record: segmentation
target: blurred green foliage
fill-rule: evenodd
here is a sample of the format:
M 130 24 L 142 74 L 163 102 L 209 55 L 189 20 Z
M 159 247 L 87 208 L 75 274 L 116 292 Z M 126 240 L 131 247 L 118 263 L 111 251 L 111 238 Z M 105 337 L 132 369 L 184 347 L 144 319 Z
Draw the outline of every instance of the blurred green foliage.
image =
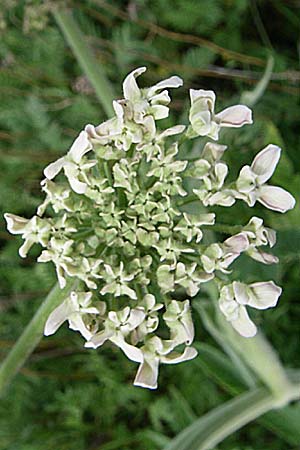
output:
M 253 89 L 262 76 L 269 53 L 274 57 L 275 66 L 268 88 L 254 108 L 255 125 L 238 133 L 228 131 L 223 137 L 232 149 L 228 154 L 233 176 L 242 164 L 250 162 L 254 154 L 270 142 L 283 146 L 283 156 L 273 181 L 289 190 L 299 199 L 300 192 L 299 135 L 299 47 L 300 7 L 297 1 L 169 0 L 86 0 L 69 4 L 95 55 L 95 64 L 102 64 L 120 96 L 122 78 L 135 67 L 145 65 L 149 68 L 144 80 L 145 85 L 175 73 L 184 78 L 186 86 L 174 94 L 173 114 L 180 120 L 187 120 L 179 116 L 189 87 L 214 89 L 218 93 L 219 107 L 236 103 L 244 91 Z M 160 376 L 160 389 L 155 393 L 131 386 L 133 374 L 132 364 L 109 344 L 98 352 L 83 350 L 82 339 L 63 327 L 55 337 L 45 338 L 0 403 L 0 450 L 154 450 L 163 448 L 169 439 L 198 417 L 235 394 L 237 387 L 231 363 L 216 346 L 195 313 L 200 356 L 194 361 L 173 367 L 163 366 Z M 48 10 L 49 3 L 5 0 L 0 19 L 0 164 L 1 216 L 7 211 L 31 217 L 41 197 L 39 184 L 44 166 L 65 152 L 78 131 L 87 123 L 100 123 L 105 117 L 88 81 L 82 73 Z M 300 367 L 299 344 L 300 321 L 299 286 L 300 239 L 300 214 L 298 205 L 295 210 L 284 216 L 257 208 L 256 214 L 264 216 L 268 224 L 279 230 L 276 251 L 282 262 L 276 268 L 264 267 L 248 259 L 242 260 L 237 268 L 245 281 L 273 278 L 285 288 L 278 309 L 256 317 L 287 366 Z M 51 266 L 35 265 L 35 251 L 24 262 L 17 255 L 19 240 L 6 233 L 3 222 L 0 261 L 1 286 L 0 297 L 0 356 L 4 357 L 54 282 L 54 275 Z M 266 417 L 235 434 L 219 446 L 219 450 L 278 450 L 299 448 L 298 438 L 289 433 L 288 420 L 284 423 L 276 417 Z M 229 210 L 216 208 L 225 223 L 234 221 L 234 216 L 246 224 L 251 212 L 239 204 Z M 215 363 L 224 360 L 229 373 Z M 300 414 L 299 405 L 292 405 L 293 410 Z

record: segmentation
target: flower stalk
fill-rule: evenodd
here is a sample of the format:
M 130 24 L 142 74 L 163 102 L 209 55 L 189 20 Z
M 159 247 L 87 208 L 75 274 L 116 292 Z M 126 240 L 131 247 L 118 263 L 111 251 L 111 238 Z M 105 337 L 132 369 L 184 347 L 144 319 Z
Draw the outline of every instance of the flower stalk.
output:
M 0 367 L 0 395 L 3 393 L 10 383 L 13 378 L 39 343 L 43 336 L 44 326 L 49 315 L 65 298 L 69 293 L 74 285 L 74 280 L 67 280 L 66 287 L 61 290 L 57 283 L 50 292 L 17 341 L 12 349 L 1 364 Z
M 112 102 L 114 98 L 113 90 L 100 64 L 95 64 L 95 60 L 90 49 L 86 43 L 84 37 L 76 23 L 70 11 L 55 8 L 53 14 L 57 23 L 61 29 L 77 60 L 83 71 L 88 78 L 94 89 L 99 101 L 103 108 L 107 116 L 111 116 L 113 113 Z

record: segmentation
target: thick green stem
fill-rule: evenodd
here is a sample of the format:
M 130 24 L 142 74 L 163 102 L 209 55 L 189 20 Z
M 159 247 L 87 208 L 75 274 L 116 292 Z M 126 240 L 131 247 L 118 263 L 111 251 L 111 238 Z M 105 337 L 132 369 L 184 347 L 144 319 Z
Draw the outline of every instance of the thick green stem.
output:
M 75 280 L 68 280 L 66 287 L 62 289 L 57 285 L 52 289 L 21 335 L 12 349 L 1 364 L 0 369 L 0 395 L 4 391 L 20 368 L 22 367 L 28 357 L 33 351 L 40 341 L 42 337 L 45 323 L 50 313 L 64 300 L 71 290 Z
M 195 421 L 188 427 L 184 430 L 163 449 L 166 450 L 209 450 L 214 448 L 227 437 L 247 424 L 268 412 L 278 407 L 277 400 L 270 391 L 264 388 L 256 388 L 237 397 L 221 405 Z M 294 385 L 294 390 L 290 397 L 289 401 L 298 399 L 300 395 L 300 388 L 299 383 Z
M 55 18 L 74 54 L 78 62 L 94 88 L 99 101 L 107 115 L 109 118 L 114 112 L 112 106 L 112 102 L 114 98 L 113 90 L 102 69 L 100 64 L 96 60 L 86 42 L 84 37 L 72 16 L 71 12 L 64 10 L 55 9 L 53 12 Z

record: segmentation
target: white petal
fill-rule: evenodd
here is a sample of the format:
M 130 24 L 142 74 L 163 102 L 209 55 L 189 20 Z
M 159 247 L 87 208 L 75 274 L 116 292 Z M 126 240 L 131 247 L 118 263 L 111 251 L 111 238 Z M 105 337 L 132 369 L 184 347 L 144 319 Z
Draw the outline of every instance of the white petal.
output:
M 95 349 L 104 344 L 109 338 L 113 336 L 113 332 L 104 330 L 94 335 L 89 341 L 85 343 L 85 347 L 88 348 L 93 348 Z
M 230 322 L 235 330 L 241 335 L 244 337 L 253 337 L 257 333 L 257 329 L 254 323 L 250 319 L 246 309 L 245 306 L 240 306 L 238 312 L 238 318 Z
M 87 328 L 84 322 L 80 313 L 76 313 L 78 314 L 73 314 L 68 318 L 69 324 L 69 328 L 75 331 L 79 331 L 83 337 L 87 340 L 91 339 L 92 335 L 92 334 Z
M 113 101 L 113 108 L 116 114 L 116 115 L 119 119 L 123 119 L 124 113 L 124 111 L 122 105 L 117 101 Z
M 163 105 L 167 105 L 170 103 L 171 99 L 167 90 L 165 90 L 157 94 L 152 97 L 149 96 L 149 92 L 146 97 L 151 97 L 148 99 L 151 101 L 151 105 L 156 105 L 160 104 Z
M 207 142 L 205 146 L 201 155 L 204 159 L 211 161 L 211 157 L 214 161 L 219 161 L 227 148 L 227 146 L 226 145 L 222 145 L 210 142 Z
M 149 88 L 147 95 L 148 98 L 152 97 L 157 91 L 167 88 L 177 88 L 183 85 L 183 81 L 180 77 L 176 76 L 171 76 L 170 78 L 163 80 L 155 85 Z
M 258 153 L 254 159 L 251 166 L 252 171 L 258 176 L 257 179 L 258 183 L 261 184 L 265 183 L 272 175 L 274 172 L 280 158 L 281 150 L 278 146 L 270 144 Z
M 26 225 L 28 224 L 29 220 L 19 216 L 12 214 L 8 213 L 4 213 L 4 217 L 7 223 L 7 227 L 8 231 L 12 234 L 22 234 L 25 230 Z
M 213 111 L 216 97 L 214 91 L 208 90 L 204 90 L 200 89 L 198 90 L 190 89 L 189 94 L 190 92 L 191 103 L 193 104 L 198 98 L 206 99 L 211 102 L 211 111 Z
M 157 381 L 159 365 L 159 358 L 156 357 L 145 361 L 139 366 L 133 385 L 151 389 L 157 389 Z
M 52 312 L 49 316 L 46 322 L 44 330 L 44 335 L 47 336 L 54 334 L 64 321 L 66 321 L 73 311 L 73 308 L 71 302 L 67 299 L 55 309 Z
M 79 135 L 75 140 L 70 149 L 68 153 L 69 156 L 74 162 L 79 163 L 84 155 L 85 154 L 92 149 L 92 146 L 88 138 L 88 134 L 87 131 L 81 131 Z
M 146 71 L 146 67 L 140 67 L 131 72 L 125 79 L 123 83 L 123 88 L 124 98 L 133 102 L 140 99 L 141 97 L 141 93 L 135 79 L 140 75 Z
M 279 258 L 274 255 L 254 248 L 252 249 L 250 249 L 248 253 L 251 258 L 255 260 L 263 263 L 268 265 L 273 264 L 275 264 L 279 262 Z
M 228 168 L 227 164 L 220 162 L 218 163 L 216 163 L 215 168 L 214 168 L 218 184 L 217 187 L 219 189 L 223 186 L 225 179 L 228 173 Z
M 24 241 L 24 242 L 22 246 L 19 249 L 19 255 L 23 258 L 25 258 L 26 257 L 28 252 L 33 245 L 38 241 L 33 238 L 29 237 Z
M 144 309 L 145 308 L 134 308 L 136 309 L 131 309 L 130 314 L 128 320 L 129 325 L 130 323 L 130 327 L 132 330 L 139 326 L 143 321 L 144 320 L 146 315 Z
M 68 180 L 71 187 L 73 191 L 79 194 L 83 194 L 85 193 L 87 188 L 87 184 L 79 181 L 76 177 L 69 176 L 69 177 L 67 176 L 67 172 L 66 175 L 68 178 Z
M 131 361 L 142 363 L 143 361 L 143 354 L 141 350 L 141 349 L 127 343 L 121 333 L 119 333 L 118 336 L 114 336 L 109 340 L 118 346 Z
M 170 136 L 182 133 L 185 129 L 186 128 L 185 125 L 176 125 L 178 126 L 174 126 L 165 130 L 157 136 L 157 140 L 160 140 L 168 136 Z
M 294 208 L 296 202 L 294 198 L 290 193 L 283 189 L 279 187 L 275 186 L 264 185 L 259 189 L 258 193 L 257 200 L 261 203 L 266 207 L 272 210 L 284 213 L 289 210 Z
M 235 235 L 225 240 L 224 243 L 232 252 L 236 253 L 240 253 L 246 250 L 249 246 L 249 242 L 246 233 L 241 232 L 241 233 Z
M 221 121 L 221 127 L 241 127 L 246 124 L 253 124 L 252 117 L 252 112 L 247 106 L 241 105 L 236 105 L 227 108 L 214 116 Z
M 97 134 L 95 126 L 91 124 L 87 124 L 85 127 L 85 131 L 86 131 L 90 139 L 91 138 L 97 138 L 98 136 L 98 134 Z
M 198 353 L 197 350 L 192 347 L 187 346 L 182 354 L 179 354 L 175 352 L 168 355 L 160 358 L 161 362 L 165 364 L 175 364 L 186 361 L 190 360 L 196 357 Z
M 44 169 L 44 173 L 45 177 L 49 180 L 51 180 L 60 172 L 63 167 L 65 163 L 65 157 L 61 157 L 63 158 L 60 158 L 56 161 L 50 164 Z
M 249 296 L 249 300 L 248 305 L 254 307 L 258 309 L 266 309 L 270 307 L 275 307 L 281 294 L 282 289 L 278 286 L 272 281 L 268 282 L 260 282 L 249 285 L 250 290 L 251 288 L 251 293 Z
M 224 190 L 224 191 L 217 192 L 208 196 L 206 200 L 207 205 L 217 205 L 224 206 L 228 207 L 233 205 L 235 203 L 235 199 L 232 194 L 232 191 L 228 190 Z
M 249 301 L 249 296 L 248 287 L 246 284 L 239 282 L 234 281 L 232 284 L 234 295 L 236 302 L 240 304 L 241 305 L 247 305 Z
M 169 113 L 169 109 L 167 106 L 161 105 L 155 105 L 151 107 L 151 111 L 153 115 L 153 117 L 157 120 L 163 119 L 168 117 Z

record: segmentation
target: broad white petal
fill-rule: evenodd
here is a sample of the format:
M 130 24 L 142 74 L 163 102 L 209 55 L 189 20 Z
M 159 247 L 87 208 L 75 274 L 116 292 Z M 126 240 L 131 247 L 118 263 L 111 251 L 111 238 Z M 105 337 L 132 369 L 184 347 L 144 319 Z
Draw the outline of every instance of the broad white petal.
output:
M 257 249 L 258 248 L 253 248 L 248 251 L 248 255 L 253 259 L 257 261 L 261 262 L 268 265 L 273 264 L 275 264 L 279 262 L 279 258 L 274 255 Z
M 165 364 L 175 364 L 186 361 L 190 360 L 196 357 L 198 353 L 196 349 L 192 347 L 187 346 L 182 354 L 177 354 L 179 353 L 174 352 L 164 357 L 160 357 L 161 362 Z
M 232 284 L 235 300 L 238 304 L 243 305 L 247 305 L 249 301 L 249 297 L 248 286 L 245 284 L 240 282 L 234 281 Z
M 136 362 L 142 363 L 144 358 L 141 349 L 127 343 L 121 333 L 113 337 L 109 340 L 119 347 L 130 360 Z
M 8 231 L 12 234 L 22 234 L 25 230 L 26 225 L 28 224 L 29 220 L 19 216 L 12 214 L 8 213 L 4 213 L 4 217 L 7 223 L 7 227 Z
M 147 93 L 147 97 L 149 98 L 156 94 L 157 91 L 167 88 L 177 88 L 183 85 L 183 81 L 180 77 L 176 76 L 172 76 L 169 78 L 161 81 L 155 85 L 149 88 L 148 92 Z
M 108 331 L 104 330 L 94 335 L 89 341 L 85 343 L 85 347 L 88 348 L 93 348 L 95 349 L 104 344 L 109 338 L 113 336 L 113 331 Z
M 282 289 L 278 286 L 272 281 L 267 282 L 262 282 L 254 283 L 248 286 L 250 289 L 250 293 L 249 298 L 248 305 L 254 307 L 258 309 L 266 309 L 270 307 L 275 307 L 281 294 Z
M 257 175 L 257 180 L 259 184 L 263 184 L 271 177 L 274 172 L 280 158 L 281 150 L 278 146 L 270 144 L 258 153 L 254 159 L 251 166 L 252 171 Z
M 169 113 L 169 109 L 167 106 L 161 105 L 155 105 L 151 107 L 151 113 L 152 113 L 154 118 L 157 120 L 163 119 L 168 117 Z
M 19 249 L 19 255 L 23 258 L 25 258 L 26 257 L 28 252 L 33 245 L 38 241 L 31 237 L 28 237 L 24 242 L 22 246 Z
M 75 313 L 77 314 L 73 314 L 68 318 L 69 324 L 69 328 L 75 331 L 79 331 L 84 338 L 88 341 L 93 335 L 87 328 L 84 322 L 80 313 Z
M 227 146 L 226 145 L 222 145 L 215 143 L 209 142 L 207 143 L 206 143 L 201 155 L 202 158 L 207 159 L 210 163 L 212 159 L 214 161 L 219 161 L 227 148 Z
M 246 233 L 242 232 L 241 232 L 225 240 L 224 243 L 232 252 L 236 253 L 240 253 L 246 250 L 249 246 L 249 242 Z
M 241 105 L 236 105 L 227 108 L 214 116 L 221 121 L 221 127 L 241 127 L 246 124 L 253 124 L 252 117 L 252 111 L 247 106 Z
M 48 165 L 44 170 L 44 174 L 45 176 L 48 180 L 52 180 L 62 169 L 65 163 L 65 157 L 61 157 L 63 158 L 60 158 L 54 162 Z
M 167 90 L 165 90 L 153 96 L 149 96 L 149 93 L 147 93 L 147 96 L 151 102 L 151 105 L 156 105 L 160 104 L 163 105 L 167 105 L 170 103 L 171 99 Z
M 186 128 L 185 125 L 176 125 L 178 126 L 174 126 L 165 130 L 157 136 L 157 140 L 160 140 L 168 136 L 170 136 L 182 133 L 185 129 Z
M 218 185 L 217 186 L 218 189 L 220 189 L 223 185 L 226 177 L 228 173 L 228 165 L 222 162 L 218 162 L 220 163 L 216 163 L 215 168 L 214 168 Z
M 132 330 L 139 326 L 144 320 L 146 315 L 144 308 L 140 308 L 142 307 L 138 308 L 131 309 L 130 314 L 128 320 L 129 325 Z
M 69 183 L 73 191 L 79 194 L 83 194 L 85 193 L 87 188 L 87 184 L 79 181 L 76 177 L 68 176 L 67 173 L 66 173 Z
M 144 361 L 139 367 L 133 385 L 151 389 L 157 389 L 157 383 L 159 364 L 159 357 L 155 357 Z
M 71 302 L 67 299 L 56 308 L 52 312 L 49 316 L 46 322 L 44 330 L 44 335 L 47 336 L 54 334 L 57 330 L 68 318 L 72 313 L 73 312 L 73 308 Z
M 233 327 L 238 333 L 244 337 L 253 337 L 257 333 L 257 329 L 254 323 L 250 319 L 245 306 L 240 305 L 238 311 L 238 315 L 237 319 L 230 321 Z
M 88 138 L 88 134 L 87 131 L 81 131 L 79 135 L 75 140 L 72 145 L 68 153 L 68 154 L 71 159 L 72 160 L 78 164 L 81 160 L 84 155 L 85 154 L 92 149 L 92 146 Z
M 114 100 L 113 103 L 113 108 L 116 114 L 116 115 L 119 119 L 123 119 L 124 115 L 124 111 L 122 106 L 119 102 Z
M 272 210 L 284 213 L 289 210 L 294 208 L 296 202 L 294 198 L 290 193 L 280 187 L 274 186 L 265 185 L 260 187 L 259 192 L 258 190 L 257 200 L 266 207 Z
M 192 105 L 196 100 L 197 100 L 201 98 L 204 99 L 206 99 L 211 102 L 211 111 L 213 111 L 216 97 L 214 91 L 210 90 L 204 90 L 200 89 L 198 90 L 190 89 L 189 91 Z
M 138 101 L 141 97 L 141 93 L 139 88 L 136 82 L 136 77 L 137 77 L 146 71 L 146 67 L 140 67 L 131 72 L 125 79 L 123 83 L 123 88 L 124 98 L 133 102 Z

